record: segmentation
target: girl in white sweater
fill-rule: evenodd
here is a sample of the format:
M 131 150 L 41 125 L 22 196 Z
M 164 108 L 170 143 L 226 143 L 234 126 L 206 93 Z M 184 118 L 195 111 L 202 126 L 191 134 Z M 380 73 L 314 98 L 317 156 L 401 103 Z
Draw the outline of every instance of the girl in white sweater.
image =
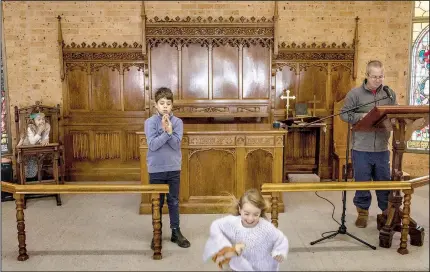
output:
M 203 256 L 204 262 L 211 258 L 215 262 L 223 269 L 229 269 L 235 271 L 279 271 L 279 263 L 285 260 L 288 252 L 288 241 L 286 236 L 278 229 L 268 221 L 266 217 L 267 205 L 260 192 L 255 189 L 249 189 L 235 204 L 231 215 L 216 220 L 211 224 L 210 231 L 210 236 L 205 246 Z

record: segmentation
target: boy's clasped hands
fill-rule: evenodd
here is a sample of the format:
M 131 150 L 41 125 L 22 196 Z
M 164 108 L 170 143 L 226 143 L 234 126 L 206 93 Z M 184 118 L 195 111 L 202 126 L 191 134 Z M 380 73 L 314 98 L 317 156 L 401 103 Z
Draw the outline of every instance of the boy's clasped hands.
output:
M 172 124 L 169 118 L 169 115 L 168 114 L 164 114 L 162 118 L 162 124 L 163 130 L 167 132 L 168 134 L 172 134 Z

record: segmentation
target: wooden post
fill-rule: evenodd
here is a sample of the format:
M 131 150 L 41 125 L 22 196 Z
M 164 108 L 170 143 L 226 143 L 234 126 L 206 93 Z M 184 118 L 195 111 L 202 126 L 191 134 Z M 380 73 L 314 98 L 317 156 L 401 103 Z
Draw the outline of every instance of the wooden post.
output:
M 154 260 L 158 260 L 162 259 L 161 248 L 162 248 L 161 241 L 161 224 L 160 203 L 160 195 L 159 193 L 155 193 L 151 195 L 152 203 L 152 221 L 153 229 L 154 249 L 153 258 Z
M 353 41 L 354 51 L 353 71 L 353 80 L 355 80 L 357 79 L 358 61 L 358 41 L 359 43 L 358 36 L 358 24 L 359 18 L 358 15 L 355 19 L 356 22 L 355 27 L 355 32 Z
M 27 253 L 26 244 L 25 245 L 26 237 L 25 232 L 24 211 L 23 213 L 24 207 L 24 196 L 26 195 L 18 194 L 14 194 L 14 196 L 16 204 L 16 217 L 17 221 L 18 239 L 19 254 L 17 258 L 20 261 L 24 261 L 28 259 L 29 257 Z
M 274 50 L 273 52 L 276 57 L 278 54 L 278 41 L 279 37 L 278 36 L 279 31 L 278 22 L 279 18 L 278 11 L 278 1 L 275 1 L 274 16 Z
M 61 21 L 61 16 L 59 16 L 57 17 L 58 21 L 58 42 L 59 50 L 60 68 L 60 76 L 62 82 L 65 78 L 64 66 L 63 57 L 63 47 L 64 43 L 62 34 Z
M 278 199 L 277 194 L 272 192 L 271 203 L 272 201 L 271 210 L 271 220 L 272 224 L 276 227 L 278 227 Z
M 141 17 L 142 19 L 142 54 L 145 55 L 146 55 L 146 39 L 145 34 L 146 22 L 145 5 L 145 1 L 142 1 Z
M 410 212 L 411 196 L 413 192 L 413 188 L 409 190 L 403 190 L 404 194 L 404 203 L 402 219 L 402 228 L 401 233 L 400 246 L 397 252 L 403 255 L 408 254 L 407 244 L 408 238 L 409 229 L 410 217 Z

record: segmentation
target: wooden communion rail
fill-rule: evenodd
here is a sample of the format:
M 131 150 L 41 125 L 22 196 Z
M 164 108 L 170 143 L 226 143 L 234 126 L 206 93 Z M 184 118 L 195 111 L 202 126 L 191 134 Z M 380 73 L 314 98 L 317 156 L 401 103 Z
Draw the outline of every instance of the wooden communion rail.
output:
M 410 214 L 411 195 L 413 194 L 414 189 L 425 185 L 429 183 L 429 176 L 422 177 L 406 181 L 389 181 L 367 182 L 320 182 L 316 183 L 312 182 L 290 183 L 266 183 L 262 184 L 261 189 L 262 194 L 271 194 L 271 222 L 278 228 L 278 200 L 280 193 L 287 192 L 300 192 L 323 191 L 335 191 L 370 190 L 402 190 L 404 194 L 403 209 L 401 221 L 401 233 L 400 246 L 397 252 L 401 254 L 408 254 L 407 245 L 409 229 L 409 224 L 411 223 Z M 381 241 L 386 238 L 385 232 L 388 230 L 388 235 L 389 239 L 392 239 L 393 230 L 387 229 L 382 228 L 379 238 L 381 247 L 382 245 Z M 393 206 L 389 203 L 389 210 Z M 392 217 L 387 223 L 392 220 Z M 391 240 L 389 244 L 391 247 Z
M 26 240 L 24 216 L 24 196 L 27 194 L 110 194 L 123 194 L 133 193 L 144 194 L 151 194 L 152 204 L 152 218 L 154 245 L 153 259 L 158 260 L 162 259 L 161 248 L 161 217 L 159 209 L 160 202 L 159 193 L 169 193 L 168 185 L 117 185 L 60 185 L 20 185 L 1 181 L 1 190 L 13 194 L 16 204 L 16 214 L 18 234 L 18 240 L 19 254 L 17 259 L 20 261 L 24 261 L 29 258 L 26 247 Z

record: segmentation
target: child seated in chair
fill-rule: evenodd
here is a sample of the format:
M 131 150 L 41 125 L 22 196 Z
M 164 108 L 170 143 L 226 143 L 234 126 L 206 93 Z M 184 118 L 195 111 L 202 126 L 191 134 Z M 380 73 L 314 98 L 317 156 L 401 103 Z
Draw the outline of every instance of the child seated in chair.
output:
M 22 134 L 19 141 L 18 146 L 40 145 L 44 146 L 48 144 L 49 142 L 50 124 L 45 121 L 45 113 L 32 113 L 30 116 L 30 120 L 28 121 L 26 133 Z M 26 178 L 34 178 L 37 174 L 38 170 L 37 165 L 37 156 L 32 156 L 27 159 L 26 167 L 25 168 Z

